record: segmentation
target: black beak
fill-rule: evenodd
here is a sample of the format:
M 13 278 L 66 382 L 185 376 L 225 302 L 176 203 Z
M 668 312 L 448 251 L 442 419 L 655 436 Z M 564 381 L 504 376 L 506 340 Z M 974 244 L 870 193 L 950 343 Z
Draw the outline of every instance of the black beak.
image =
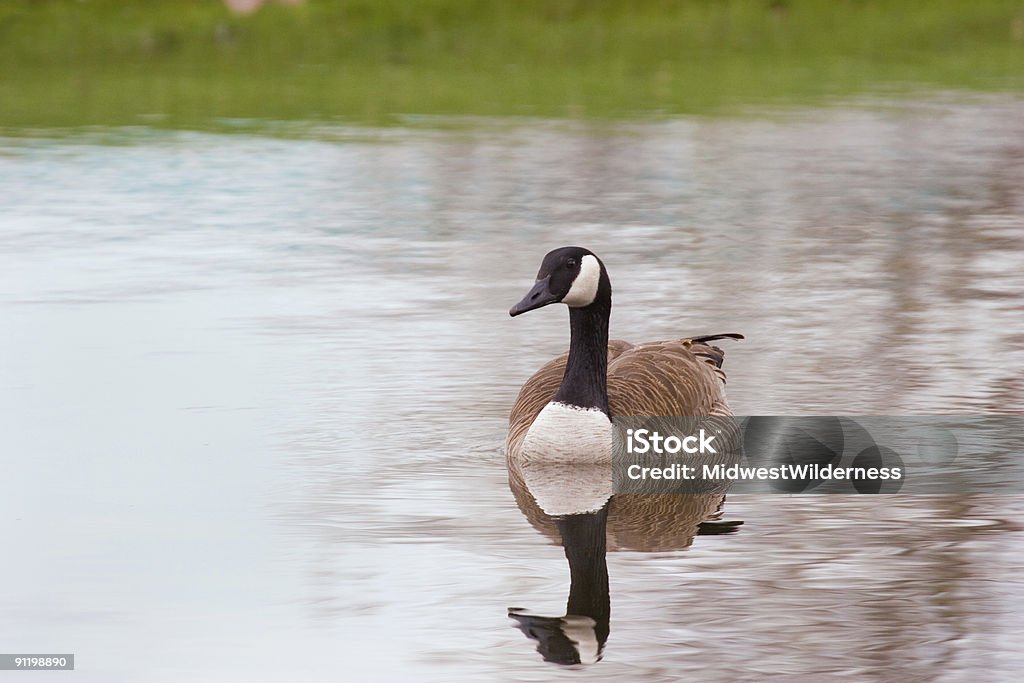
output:
M 533 287 L 522 300 L 513 306 L 509 311 L 510 316 L 515 316 L 559 301 L 558 297 L 551 293 L 549 288 L 550 280 L 550 276 L 538 280 Z

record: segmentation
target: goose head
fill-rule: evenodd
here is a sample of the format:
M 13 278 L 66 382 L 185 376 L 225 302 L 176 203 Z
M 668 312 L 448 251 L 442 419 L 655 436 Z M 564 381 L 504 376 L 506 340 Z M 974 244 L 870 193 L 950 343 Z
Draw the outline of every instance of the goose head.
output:
M 513 306 L 508 313 L 513 317 L 554 303 L 563 303 L 572 308 L 580 309 L 603 304 L 610 306 L 611 292 L 610 282 L 604 265 L 597 256 L 590 251 L 580 247 L 568 246 L 551 251 L 544 257 L 534 285 L 522 300 Z

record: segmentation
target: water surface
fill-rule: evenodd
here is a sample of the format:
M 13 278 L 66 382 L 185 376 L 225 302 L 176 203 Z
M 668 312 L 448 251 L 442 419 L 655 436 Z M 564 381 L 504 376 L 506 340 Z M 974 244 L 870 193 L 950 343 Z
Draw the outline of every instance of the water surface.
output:
M 512 606 L 547 615 L 564 615 L 569 575 L 563 548 L 524 518 L 509 487 L 501 449 L 507 412 L 523 379 L 568 344 L 565 315 L 554 307 L 512 321 L 506 311 L 529 287 L 543 252 L 566 243 L 586 245 L 605 258 L 615 288 L 611 335 L 636 341 L 712 332 L 744 332 L 748 340 L 727 347 L 730 398 L 737 414 L 1012 414 L 1024 407 L 1024 103 L 996 98 L 807 111 L 745 119 L 606 125 L 495 122 L 456 131 L 331 131 L 323 141 L 116 130 L 64 139 L 9 139 L 0 146 L 0 521 L 1 563 L 0 641 L 7 652 L 74 652 L 81 681 L 323 680 L 530 681 L 579 676 L 543 660 L 505 612 Z M 602 661 L 586 668 L 587 680 L 720 680 L 844 676 L 863 680 L 1010 679 L 1022 668 L 1022 498 L 979 496 L 731 496 L 721 519 L 745 522 L 734 534 L 700 535 L 685 547 L 648 552 L 609 544 L 610 633 Z

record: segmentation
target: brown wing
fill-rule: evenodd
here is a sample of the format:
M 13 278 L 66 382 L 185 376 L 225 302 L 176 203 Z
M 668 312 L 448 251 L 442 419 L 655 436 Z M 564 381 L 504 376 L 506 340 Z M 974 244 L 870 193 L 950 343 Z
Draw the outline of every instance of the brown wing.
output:
M 563 378 L 568 352 L 553 359 L 540 368 L 522 387 L 510 414 L 509 427 L 506 443 L 506 452 L 511 455 L 517 452 L 530 426 L 539 413 L 555 394 Z M 608 358 L 609 365 L 622 354 L 634 347 L 630 343 L 620 340 L 609 341 Z
M 686 416 L 731 415 L 725 396 L 725 374 L 721 368 L 724 355 L 720 349 L 707 343 L 715 337 L 701 337 L 636 345 L 609 363 L 608 372 L 609 407 L 613 416 L 633 415 L 660 416 L 673 415 Z

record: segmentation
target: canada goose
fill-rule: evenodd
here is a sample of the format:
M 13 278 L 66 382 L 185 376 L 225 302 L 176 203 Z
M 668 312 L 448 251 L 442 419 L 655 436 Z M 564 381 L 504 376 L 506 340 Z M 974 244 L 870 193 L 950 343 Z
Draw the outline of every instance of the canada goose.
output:
M 571 336 L 569 351 L 545 364 L 522 386 L 510 415 L 506 452 L 510 461 L 536 461 L 609 462 L 613 438 L 610 416 L 731 416 L 724 389 L 723 350 L 707 343 L 722 338 L 743 339 L 741 334 L 729 333 L 638 344 L 608 339 L 612 287 L 605 267 L 598 257 L 587 249 L 569 246 L 550 251 L 544 258 L 532 290 L 508 311 L 512 317 L 560 301 L 568 306 Z

